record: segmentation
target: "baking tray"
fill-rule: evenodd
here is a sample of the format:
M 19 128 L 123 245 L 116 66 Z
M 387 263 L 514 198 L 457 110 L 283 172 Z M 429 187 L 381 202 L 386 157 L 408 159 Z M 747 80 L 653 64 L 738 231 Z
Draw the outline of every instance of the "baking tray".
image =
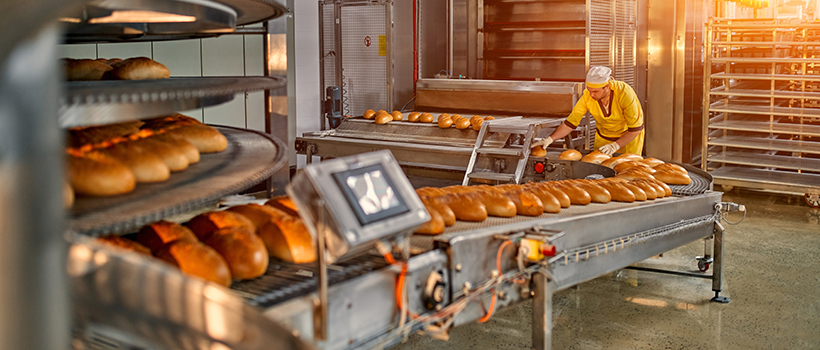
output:
M 235 94 L 243 92 L 278 89 L 286 86 L 287 82 L 285 77 L 174 77 L 166 79 L 131 81 L 78 81 L 65 83 L 65 93 L 59 111 L 59 124 L 63 128 L 114 123 L 175 113 L 181 111 L 216 105 L 232 100 Z
M 168 181 L 152 184 L 138 184 L 134 191 L 124 195 L 109 197 L 88 197 L 78 196 L 70 213 L 69 228 L 76 233 L 96 236 L 109 233 L 122 234 L 134 232 L 144 225 L 167 217 L 192 211 L 213 204 L 222 197 L 239 192 L 265 180 L 287 163 L 286 146 L 279 140 L 261 132 L 222 126 L 215 126 L 228 138 L 228 148 L 222 152 L 201 155 L 201 160 L 184 171 L 172 174 Z

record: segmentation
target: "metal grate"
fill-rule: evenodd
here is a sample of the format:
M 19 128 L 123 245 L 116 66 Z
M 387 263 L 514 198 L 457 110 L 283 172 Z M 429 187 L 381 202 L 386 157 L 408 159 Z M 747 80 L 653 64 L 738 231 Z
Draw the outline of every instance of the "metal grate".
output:
M 602 66 L 613 67 L 613 37 L 615 25 L 613 14 L 613 2 L 609 0 L 593 0 L 590 2 L 589 39 L 589 56 L 589 62 L 590 66 Z
M 337 48 L 335 20 L 336 13 L 335 10 L 335 4 L 331 3 L 320 3 L 322 27 L 321 37 L 322 45 L 322 49 L 320 61 L 320 67 L 323 76 L 322 97 L 327 87 L 334 86 L 341 86 L 337 80 L 337 72 L 336 68 L 338 55 Z
M 590 5 L 589 28 L 589 66 L 606 66 L 612 68 L 614 79 L 625 82 L 634 88 L 636 71 L 637 10 L 635 0 L 591 0 Z
M 343 97 L 349 104 L 349 110 L 344 111 L 349 115 L 360 116 L 366 109 L 389 109 L 388 90 L 388 59 L 387 48 L 380 43 L 380 36 L 388 44 L 386 24 L 387 9 L 385 4 L 372 3 L 368 4 L 345 6 L 341 6 L 342 54 L 342 81 Z
M 285 301 L 294 298 L 306 295 L 317 291 L 318 271 L 316 264 L 297 264 L 284 262 L 276 260 L 271 260 L 268 270 L 263 276 L 252 280 L 236 282 L 230 288 L 236 292 L 254 306 L 265 308 Z M 330 285 L 343 282 L 389 266 L 382 256 L 365 254 L 328 267 L 328 279 Z
M 691 167 L 687 167 L 692 182 L 688 185 L 668 185 L 672 190 L 673 195 L 684 196 L 688 196 L 702 194 L 708 191 L 711 191 L 713 187 L 713 182 L 712 178 L 709 174 L 702 171 L 702 170 Z

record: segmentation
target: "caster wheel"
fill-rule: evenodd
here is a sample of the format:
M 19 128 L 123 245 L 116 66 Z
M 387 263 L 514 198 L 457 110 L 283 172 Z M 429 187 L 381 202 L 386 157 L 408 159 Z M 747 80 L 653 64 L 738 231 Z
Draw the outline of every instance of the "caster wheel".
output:
M 727 192 L 731 191 L 734 187 L 731 185 L 721 185 L 721 189 L 725 192 Z
M 699 271 L 704 272 L 708 271 L 710 267 L 710 264 L 711 263 L 700 260 L 702 261 L 698 261 L 698 267 Z
M 813 208 L 820 208 L 820 193 L 815 192 L 813 193 L 806 193 L 804 197 L 805 200 L 808 205 Z
M 806 213 L 806 218 L 809 223 L 814 224 L 820 224 L 820 210 L 816 209 L 812 209 Z

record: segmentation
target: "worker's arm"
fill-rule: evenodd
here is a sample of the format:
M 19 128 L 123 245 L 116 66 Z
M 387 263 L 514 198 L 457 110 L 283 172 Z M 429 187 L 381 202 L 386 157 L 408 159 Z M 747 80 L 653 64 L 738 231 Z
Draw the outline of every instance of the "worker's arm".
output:
M 557 140 L 561 139 L 570 133 L 573 129 L 564 123 L 562 123 L 550 136 L 553 140 Z
M 553 142 L 566 136 L 577 127 L 588 111 L 586 104 L 586 99 L 582 97 L 575 105 L 572 112 L 564 122 L 556 128 L 554 132 L 549 137 L 535 141 L 531 146 L 533 148 L 540 146 L 545 149 Z M 585 98 L 589 92 L 585 92 Z
M 622 135 L 616 142 L 619 146 L 619 149 L 630 143 L 633 140 L 640 134 L 642 130 L 639 130 L 635 131 L 629 131 Z

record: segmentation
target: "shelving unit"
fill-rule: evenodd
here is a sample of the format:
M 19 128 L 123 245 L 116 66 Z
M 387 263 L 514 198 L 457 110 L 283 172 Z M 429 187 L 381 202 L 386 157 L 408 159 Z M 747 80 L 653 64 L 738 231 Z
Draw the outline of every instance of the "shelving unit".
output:
M 706 27 L 705 39 L 703 137 L 702 168 L 712 173 L 716 184 L 792 192 L 805 193 L 808 204 L 817 205 L 814 200 L 820 189 L 820 102 L 820 24 L 768 19 L 733 20 L 711 19 Z

